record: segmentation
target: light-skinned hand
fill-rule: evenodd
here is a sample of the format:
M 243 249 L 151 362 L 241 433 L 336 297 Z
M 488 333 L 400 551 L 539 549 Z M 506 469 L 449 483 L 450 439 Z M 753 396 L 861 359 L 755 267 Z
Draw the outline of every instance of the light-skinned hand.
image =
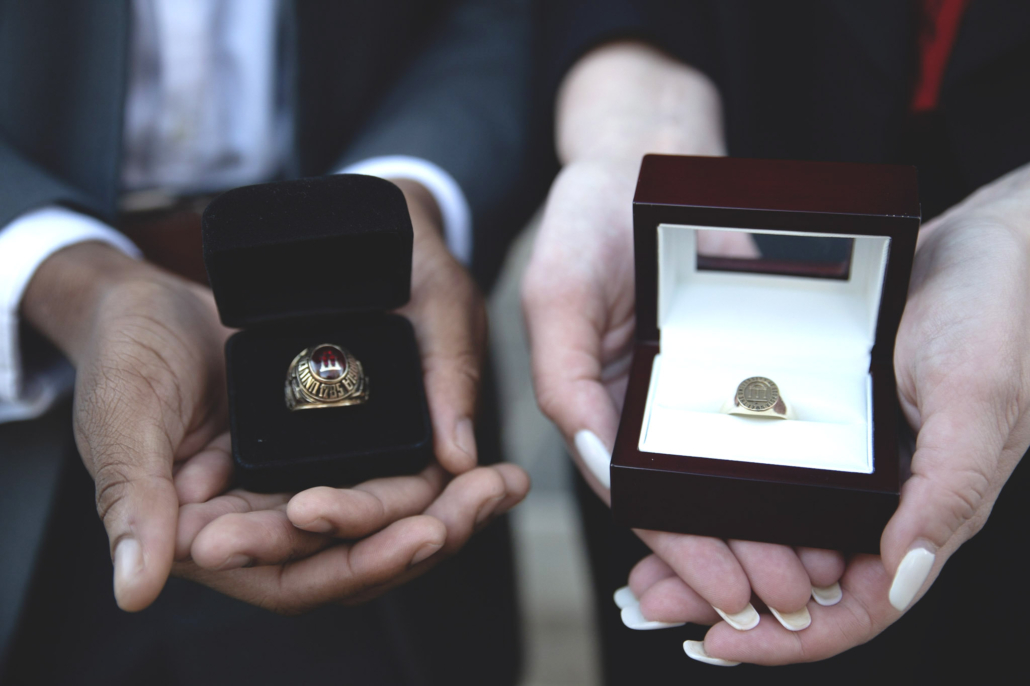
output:
M 524 309 L 530 336 L 536 393 L 541 409 L 560 427 L 569 441 L 572 454 L 590 486 L 607 503 L 610 446 L 614 444 L 631 360 L 635 321 L 631 211 L 638 161 L 634 167 L 621 161 L 591 160 L 567 164 L 552 188 L 523 288 Z M 662 570 L 689 589 L 709 608 L 707 617 L 716 616 L 713 607 L 734 626 L 751 629 L 760 617 L 751 602 L 753 593 L 792 627 L 807 626 L 806 606 L 813 593 L 831 593 L 844 568 L 843 557 L 836 552 L 641 530 L 636 533 L 660 557 Z M 656 628 L 653 622 L 680 623 L 678 608 L 642 598 L 638 610 L 624 611 L 624 620 L 632 627 Z M 748 246 L 718 244 L 700 245 L 709 255 L 721 250 L 743 254 Z
M 895 622 L 925 593 L 949 558 L 985 525 L 1000 491 L 1030 445 L 1030 325 L 1026 304 L 1030 295 L 1030 168 L 1029 164 L 986 186 L 922 229 L 909 294 L 895 349 L 895 367 L 902 409 L 917 435 L 911 477 L 903 486 L 900 506 L 883 532 L 880 556 L 860 555 L 849 559 L 840 583 L 843 598 L 832 607 L 810 602 L 811 627 L 794 635 L 775 622 L 763 622 L 751 632 L 736 631 L 722 622 L 714 625 L 703 642 L 685 646 L 690 656 L 719 664 L 744 662 L 769 665 L 821 660 L 868 641 Z M 666 621 L 712 623 L 715 619 L 692 587 L 652 556 L 632 570 L 629 593 L 651 614 Z
M 535 387 L 540 408 L 560 427 L 587 482 L 608 503 L 608 470 L 628 375 L 635 325 L 632 224 L 632 200 L 641 158 L 645 153 L 724 155 L 719 94 L 702 74 L 647 46 L 635 43 L 618 43 L 600 47 L 583 58 L 569 73 L 559 94 L 557 145 L 565 165 L 551 189 L 534 250 L 523 284 L 523 306 L 530 338 Z M 753 592 L 787 621 L 797 622 L 815 588 L 833 587 L 844 567 L 842 557 L 832 552 L 640 530 L 636 534 L 705 602 L 737 627 L 752 627 L 759 617 L 751 602 Z M 699 235 L 699 250 L 707 254 L 752 256 L 756 248 L 744 234 L 733 234 L 734 243 L 722 232 L 706 232 Z M 654 628 L 654 620 L 680 621 L 661 608 L 643 604 L 623 612 L 628 626 Z
M 1027 385 L 1025 305 L 1028 288 L 1026 170 L 1019 171 L 985 189 L 922 231 L 907 311 L 899 332 L 896 361 L 900 399 L 910 423 L 919 433 L 912 478 L 905 486 L 901 507 L 884 533 L 881 556 L 859 556 L 845 563 L 841 553 L 648 531 L 636 532 L 656 554 L 642 561 L 617 597 L 626 625 L 647 630 L 689 621 L 715 624 L 705 644 L 688 646 L 691 657 L 775 664 L 828 657 L 875 636 L 923 593 L 945 559 L 981 526 L 999 490 L 1030 442 L 1023 418 Z M 540 407 L 560 427 L 587 482 L 607 503 L 609 463 L 627 378 L 635 323 L 631 207 L 634 181 L 643 153 L 720 154 L 723 149 L 717 91 L 702 75 L 646 45 L 618 43 L 595 48 L 569 72 L 558 96 L 557 147 L 565 166 L 552 188 L 522 292 L 532 350 L 536 391 Z M 750 601 L 754 596 L 772 612 L 765 622 Z
M 922 230 L 907 310 L 899 332 L 896 355 L 899 396 L 909 422 L 918 433 L 912 478 L 905 484 L 901 506 L 883 534 L 881 556 L 857 556 L 845 562 L 841 553 L 639 530 L 637 534 L 657 553 L 641 561 L 616 599 L 628 627 L 650 630 L 690 622 L 714 625 L 703 644 L 688 641 L 688 656 L 717 664 L 778 664 L 827 658 L 873 638 L 922 595 L 950 554 L 982 526 L 1001 487 L 1030 443 L 1025 404 L 1030 380 L 1025 302 L 1029 291 L 1030 172 L 1023 168 L 985 188 Z M 552 189 L 524 287 L 524 307 L 531 338 L 537 396 L 543 410 L 562 429 L 589 484 L 607 502 L 608 467 L 626 382 L 634 325 L 630 207 L 636 167 L 628 161 L 591 156 L 568 162 Z M 772 611 L 765 622 L 751 604 L 752 594 Z

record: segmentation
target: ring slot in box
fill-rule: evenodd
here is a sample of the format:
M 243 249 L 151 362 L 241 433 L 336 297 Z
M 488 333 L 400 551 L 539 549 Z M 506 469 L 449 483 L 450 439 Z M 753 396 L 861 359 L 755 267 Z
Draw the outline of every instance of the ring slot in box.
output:
M 613 515 L 618 523 L 640 528 L 876 553 L 883 528 L 898 504 L 902 474 L 898 448 L 899 415 L 893 369 L 894 343 L 906 295 L 920 219 L 915 169 L 895 166 L 648 155 L 643 161 L 634 202 L 637 334 L 627 393 L 611 466 Z M 794 413 L 791 419 L 733 415 L 725 411 L 740 382 L 755 375 L 773 379 Z
M 242 187 L 226 192 L 210 203 L 203 216 L 204 259 L 223 324 L 242 329 L 226 341 L 226 366 L 233 459 L 240 484 L 257 491 L 296 490 L 317 485 L 342 485 L 377 477 L 416 472 L 432 458 L 432 435 L 419 352 L 412 326 L 404 317 L 387 312 L 404 305 L 410 297 L 413 233 L 404 196 L 396 186 L 379 178 L 357 175 L 339 175 Z M 290 411 L 284 390 L 291 363 L 300 352 L 327 343 L 346 349 L 360 362 L 369 390 L 366 403 Z

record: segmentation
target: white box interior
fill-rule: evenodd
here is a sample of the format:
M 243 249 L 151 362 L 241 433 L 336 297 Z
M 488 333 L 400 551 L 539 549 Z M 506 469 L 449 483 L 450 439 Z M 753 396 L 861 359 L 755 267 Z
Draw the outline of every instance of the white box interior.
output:
M 781 232 L 662 224 L 658 228 L 658 320 L 662 352 L 655 357 L 639 445 L 640 451 L 860 473 L 873 473 L 870 353 L 873 346 L 890 241 L 889 237 Z M 854 239 L 848 280 L 698 270 L 696 246 L 698 230 L 761 233 Z M 782 420 L 724 414 L 721 409 L 743 379 L 761 375 L 775 380 L 784 399 L 792 405 L 797 419 Z

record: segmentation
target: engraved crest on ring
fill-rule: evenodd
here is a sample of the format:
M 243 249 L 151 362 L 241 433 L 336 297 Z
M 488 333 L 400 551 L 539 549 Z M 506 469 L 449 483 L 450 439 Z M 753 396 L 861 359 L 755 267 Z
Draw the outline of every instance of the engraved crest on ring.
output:
M 347 350 L 334 344 L 321 344 L 301 351 L 293 360 L 288 373 L 286 391 L 287 406 L 290 410 L 362 404 L 368 400 L 368 383 L 361 363 Z
M 764 412 L 774 407 L 779 399 L 779 390 L 776 384 L 768 378 L 755 376 L 746 379 L 740 383 L 737 389 L 735 399 L 738 405 L 755 412 Z

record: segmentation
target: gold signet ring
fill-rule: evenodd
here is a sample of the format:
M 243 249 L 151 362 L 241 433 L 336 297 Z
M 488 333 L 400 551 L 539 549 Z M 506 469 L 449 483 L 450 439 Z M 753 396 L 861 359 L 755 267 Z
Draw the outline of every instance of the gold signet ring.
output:
M 766 377 L 757 376 L 746 379 L 739 384 L 733 397 L 723 405 L 723 412 L 730 414 L 749 416 L 786 419 L 793 419 L 795 416 L 792 409 L 783 398 L 776 383 Z
M 294 358 L 289 367 L 285 387 L 285 401 L 289 410 L 325 408 L 359 405 L 369 401 L 369 383 L 364 373 L 363 366 L 351 352 L 339 346 L 326 343 L 302 351 Z

